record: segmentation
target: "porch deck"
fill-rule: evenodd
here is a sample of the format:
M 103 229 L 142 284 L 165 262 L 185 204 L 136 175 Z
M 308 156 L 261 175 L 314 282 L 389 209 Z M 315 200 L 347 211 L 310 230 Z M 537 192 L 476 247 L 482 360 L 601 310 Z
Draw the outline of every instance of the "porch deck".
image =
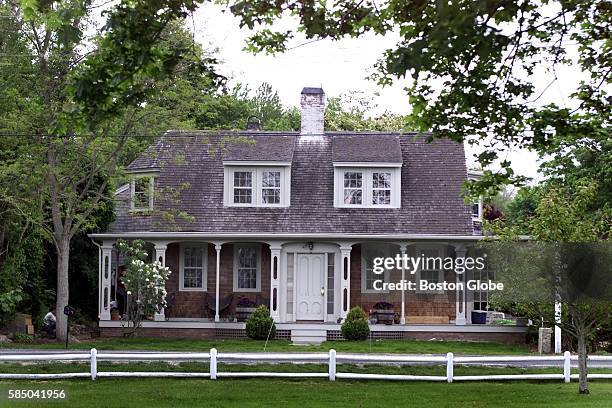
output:
M 509 343 L 524 343 L 527 327 L 471 324 L 464 325 L 446 324 L 395 324 L 391 325 L 377 324 L 370 324 L 371 338 L 378 339 L 458 340 L 473 341 L 489 341 Z M 163 321 L 144 321 L 142 330 L 143 334 L 157 337 L 198 338 L 212 338 L 225 339 L 246 338 L 245 323 L 237 322 L 215 322 L 207 319 L 185 318 L 176 318 Z M 293 340 L 298 332 L 301 336 L 310 331 L 321 337 L 319 342 L 327 340 L 342 340 L 340 324 L 328 322 L 314 322 L 312 323 L 276 323 L 277 338 Z M 122 321 L 99 321 L 100 327 L 103 336 L 119 336 L 122 330 Z

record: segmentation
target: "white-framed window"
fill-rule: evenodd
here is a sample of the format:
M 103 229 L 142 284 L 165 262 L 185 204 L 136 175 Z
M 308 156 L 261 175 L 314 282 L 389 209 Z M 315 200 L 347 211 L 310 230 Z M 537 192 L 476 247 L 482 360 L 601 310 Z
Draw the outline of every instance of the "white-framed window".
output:
M 233 185 L 232 198 L 234 204 L 251 204 L 253 199 L 253 173 L 249 171 L 237 171 L 233 173 Z
M 392 188 L 391 183 L 392 173 L 388 171 L 377 171 L 372 173 L 372 205 L 391 205 L 391 194 Z
M 154 189 L 155 179 L 153 175 L 147 174 L 143 174 L 141 175 L 134 175 L 131 180 L 130 185 L 130 209 L 133 211 L 147 211 L 153 209 L 154 197 Z
M 441 283 L 444 279 L 444 271 L 443 267 L 444 261 L 445 251 L 443 247 L 431 245 L 433 246 L 420 246 L 416 248 L 415 257 L 419 257 L 423 258 L 416 274 L 417 283 L 416 292 L 424 292 L 431 293 L 431 291 L 420 291 L 419 286 L 420 280 L 425 280 L 431 283 Z
M 262 192 L 261 194 L 262 204 L 279 205 L 281 202 L 281 171 L 275 170 L 266 170 L 261 172 L 262 176 L 261 178 L 262 180 Z
M 472 215 L 472 220 L 475 221 L 482 221 L 483 205 L 482 198 L 479 198 L 476 202 L 472 203 L 471 207 Z
M 495 281 L 495 271 L 487 257 L 484 257 L 485 260 L 483 269 L 479 269 L 475 268 L 468 271 L 468 279 L 479 280 L 482 282 L 487 282 L 488 280 Z M 490 295 L 489 290 L 473 290 L 473 310 L 489 310 Z M 482 256 L 485 254 L 478 250 L 475 256 Z
M 179 291 L 207 291 L 207 259 L 208 245 L 205 243 L 180 243 L 179 266 Z
M 343 174 L 343 181 L 344 185 L 343 190 L 343 203 L 346 205 L 363 205 L 363 172 L 353 171 L 344 171 Z
M 256 244 L 236 244 L 234 247 L 234 259 L 233 290 L 236 292 L 261 292 L 261 246 Z
M 232 206 L 265 207 L 284 207 L 289 206 L 290 200 L 290 186 L 289 182 L 290 174 L 290 166 L 259 167 L 225 166 L 225 190 L 224 199 L 225 205 Z
M 355 207 L 378 208 L 399 208 L 401 201 L 401 186 L 400 188 L 401 167 L 392 167 L 370 168 L 335 166 L 335 195 L 334 202 L 336 207 Z
M 382 244 L 363 244 L 361 254 L 362 254 L 361 265 L 362 263 L 361 289 L 362 293 L 388 293 L 388 290 L 374 290 L 374 281 L 381 280 L 384 282 L 389 282 L 389 270 L 386 269 L 382 274 L 376 274 L 373 270 L 373 266 L 374 258 L 381 257 L 387 257 L 391 256 L 391 251 L 389 247 Z

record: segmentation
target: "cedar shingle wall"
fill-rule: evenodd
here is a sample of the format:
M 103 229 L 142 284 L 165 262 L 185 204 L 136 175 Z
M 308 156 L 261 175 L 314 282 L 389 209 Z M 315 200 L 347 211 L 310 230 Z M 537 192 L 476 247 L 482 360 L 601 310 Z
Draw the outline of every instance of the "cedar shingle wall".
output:
M 216 252 L 213 244 L 208 244 L 207 277 L 207 291 L 179 291 L 179 244 L 169 244 L 166 254 L 166 264 L 172 272 L 166 286 L 171 305 L 166 312 L 167 317 L 201 318 L 206 317 L 214 317 L 214 313 L 207 310 L 206 301 L 208 296 L 215 297 Z M 270 252 L 267 245 L 260 244 L 261 248 L 261 292 L 238 292 L 234 293 L 233 303 L 229 311 L 225 311 L 222 316 L 235 314 L 235 306 L 241 297 L 247 297 L 255 302 L 257 295 L 269 301 L 270 283 Z M 233 258 L 234 246 L 230 244 L 224 244 L 221 251 L 220 266 L 220 300 L 229 294 L 233 293 Z

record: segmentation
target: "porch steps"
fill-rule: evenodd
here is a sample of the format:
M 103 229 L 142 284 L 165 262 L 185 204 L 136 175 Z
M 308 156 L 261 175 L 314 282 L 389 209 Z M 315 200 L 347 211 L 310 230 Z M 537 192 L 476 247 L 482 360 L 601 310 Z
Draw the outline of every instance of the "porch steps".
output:
M 291 340 L 293 344 L 300 345 L 318 345 L 327 340 L 327 329 L 303 328 L 305 329 L 291 329 Z

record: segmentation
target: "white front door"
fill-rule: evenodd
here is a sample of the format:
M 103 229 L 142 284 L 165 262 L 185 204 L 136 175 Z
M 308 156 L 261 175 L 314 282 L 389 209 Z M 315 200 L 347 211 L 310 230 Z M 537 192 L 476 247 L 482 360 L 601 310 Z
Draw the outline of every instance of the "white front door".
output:
M 324 320 L 325 282 L 324 278 L 325 264 L 325 254 L 297 254 L 297 272 L 296 276 L 297 302 L 297 320 Z

